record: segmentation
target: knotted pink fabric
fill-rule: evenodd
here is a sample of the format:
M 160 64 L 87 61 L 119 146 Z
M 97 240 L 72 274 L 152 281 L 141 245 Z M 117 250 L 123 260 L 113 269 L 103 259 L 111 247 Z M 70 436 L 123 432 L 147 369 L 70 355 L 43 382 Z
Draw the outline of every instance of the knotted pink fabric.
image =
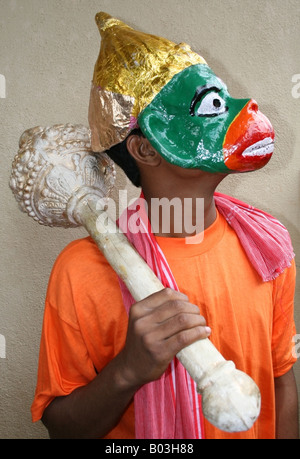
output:
M 137 391 L 134 398 L 135 414 L 135 428 L 136 438 L 153 439 L 195 439 L 204 438 L 203 417 L 201 409 L 201 396 L 197 393 L 196 385 L 179 361 L 175 357 L 161 378 L 143 386 Z M 272 280 L 289 267 L 294 256 L 290 238 L 287 230 L 280 222 L 268 214 L 231 197 L 216 192 L 215 202 L 219 212 L 225 217 L 228 223 L 235 231 L 250 261 L 261 277 L 264 282 Z M 118 222 L 119 226 L 136 249 L 161 281 L 164 286 L 179 290 L 165 257 L 156 241 L 143 205 L 144 200 L 142 194 L 139 199 L 123 213 Z M 132 305 L 135 301 L 122 281 L 120 281 L 124 304 L 128 314 Z M 135 227 L 130 229 L 131 217 L 134 217 Z M 140 231 L 136 231 L 137 219 L 139 224 Z
M 220 213 L 224 216 L 228 223 L 235 231 L 252 265 L 256 270 L 264 282 L 273 280 L 287 268 L 291 266 L 291 262 L 295 255 L 293 249 L 290 237 L 286 228 L 276 219 L 267 213 L 234 198 L 219 193 L 215 193 L 215 203 Z

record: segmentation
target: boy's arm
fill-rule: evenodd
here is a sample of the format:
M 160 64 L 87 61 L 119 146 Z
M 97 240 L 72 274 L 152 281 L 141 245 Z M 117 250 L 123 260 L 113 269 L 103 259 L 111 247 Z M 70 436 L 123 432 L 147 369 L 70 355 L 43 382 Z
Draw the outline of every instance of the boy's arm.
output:
M 299 437 L 298 401 L 297 389 L 293 369 L 291 369 L 285 374 L 275 379 L 275 391 L 276 413 L 276 439 L 298 439 Z
M 49 432 L 51 438 L 102 438 L 116 426 L 138 388 L 142 385 L 159 378 L 164 373 L 173 357 L 183 348 L 202 338 L 207 338 L 211 331 L 205 327 L 205 320 L 201 315 L 198 307 L 188 302 L 187 296 L 169 289 L 165 289 L 132 306 L 129 317 L 129 322 L 126 342 L 122 351 L 97 375 L 95 379 L 85 386 L 77 389 L 67 396 L 55 398 L 45 410 L 42 420 Z

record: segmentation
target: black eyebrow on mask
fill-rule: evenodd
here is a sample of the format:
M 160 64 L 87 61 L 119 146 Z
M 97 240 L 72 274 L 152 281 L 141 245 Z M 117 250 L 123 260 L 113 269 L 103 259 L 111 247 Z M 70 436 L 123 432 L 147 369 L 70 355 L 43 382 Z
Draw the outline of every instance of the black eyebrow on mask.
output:
M 210 91 L 215 90 L 216 92 L 220 92 L 222 90 L 221 89 L 214 86 L 200 86 L 202 87 L 198 87 L 192 100 L 190 107 L 190 114 L 191 116 L 195 116 L 195 107 L 204 95 Z

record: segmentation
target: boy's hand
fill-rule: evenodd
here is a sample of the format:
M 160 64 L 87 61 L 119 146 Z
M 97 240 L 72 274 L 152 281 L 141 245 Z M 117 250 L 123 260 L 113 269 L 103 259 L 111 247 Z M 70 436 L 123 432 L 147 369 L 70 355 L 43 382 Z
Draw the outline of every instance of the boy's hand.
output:
M 139 387 L 144 384 L 157 379 L 162 375 L 174 357 L 180 350 L 198 340 L 206 338 L 210 335 L 211 330 L 206 325 L 206 321 L 200 314 L 198 306 L 189 303 L 187 296 L 179 292 L 167 288 L 133 305 L 130 310 L 129 321 L 126 343 L 119 356 L 122 363 L 122 374 L 125 381 L 130 385 Z

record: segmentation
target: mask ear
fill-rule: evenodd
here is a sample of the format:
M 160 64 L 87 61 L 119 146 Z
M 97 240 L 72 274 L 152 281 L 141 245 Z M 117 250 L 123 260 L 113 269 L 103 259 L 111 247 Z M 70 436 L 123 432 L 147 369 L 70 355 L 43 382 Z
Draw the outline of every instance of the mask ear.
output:
M 139 120 L 139 126 L 145 136 L 149 141 L 152 146 L 166 161 L 176 163 L 176 157 L 177 147 L 171 139 L 177 138 L 173 136 L 170 127 L 168 115 L 162 110 L 161 111 L 155 110 L 156 111 L 146 109 L 143 113 Z

